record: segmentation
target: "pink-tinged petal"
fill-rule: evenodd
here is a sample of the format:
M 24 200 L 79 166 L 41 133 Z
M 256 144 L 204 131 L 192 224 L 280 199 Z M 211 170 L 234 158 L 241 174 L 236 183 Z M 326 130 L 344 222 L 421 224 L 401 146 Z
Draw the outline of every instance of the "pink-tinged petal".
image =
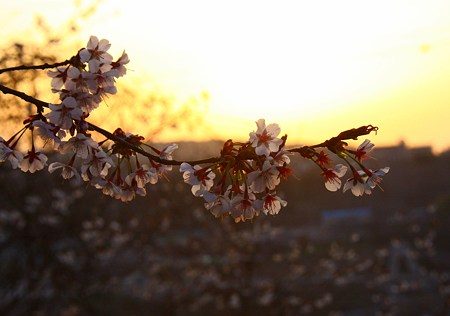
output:
M 255 148 L 255 153 L 260 156 L 268 156 L 270 155 L 270 151 L 268 147 L 264 146 L 259 146 Z
M 344 187 L 343 191 L 345 192 L 350 189 L 351 189 L 353 195 L 357 196 L 361 196 L 368 191 L 370 191 L 370 182 L 367 181 L 368 178 L 365 171 L 363 170 L 358 170 L 352 169 L 353 177 L 349 178 L 345 184 Z
M 70 179 L 74 177 L 75 175 L 76 179 L 80 179 L 80 177 L 77 171 L 73 166 L 65 164 L 58 162 L 52 162 L 48 167 L 49 174 L 50 173 L 52 173 L 58 169 L 62 169 L 61 171 L 61 175 L 65 180 Z
M 346 171 L 347 171 L 347 167 L 341 164 L 337 164 L 333 170 L 329 169 L 328 169 L 322 173 L 322 175 L 325 179 L 325 186 L 327 190 L 334 192 L 341 188 L 341 181 L 339 178 L 345 175 Z
M 180 166 L 179 170 L 180 172 L 184 172 L 189 171 L 187 172 L 192 172 L 194 171 L 193 167 L 189 164 L 185 162 L 183 162 Z
M 287 202 L 278 197 L 275 192 L 273 194 L 269 194 L 264 197 L 264 200 L 257 200 L 255 203 L 257 202 L 259 208 L 262 208 L 262 212 L 267 215 L 267 214 L 274 215 L 278 214 L 282 207 L 285 207 L 287 204 Z
M 256 134 L 261 134 L 264 130 L 266 127 L 265 123 L 265 119 L 258 119 L 260 120 L 256 121 L 257 129 Z
M 97 73 L 99 70 L 101 62 L 99 60 L 95 59 L 90 59 L 88 63 L 89 67 L 89 72 L 93 73 Z
M 74 79 L 79 77 L 81 73 L 79 69 L 74 67 L 72 67 L 67 70 L 67 74 L 69 78 Z
M 331 178 L 325 182 L 325 186 L 327 190 L 334 192 L 338 190 L 341 186 L 341 181 L 339 178 L 335 177 L 336 178 Z
M 375 171 L 368 177 L 367 181 L 367 185 L 368 187 L 373 189 L 374 188 L 377 186 L 379 186 L 382 181 L 382 177 L 388 173 L 390 168 L 389 167 L 385 167 L 383 168 Z
M 93 50 L 98 46 L 99 42 L 97 37 L 92 35 L 89 40 L 87 44 L 87 48 L 91 50 Z
M 352 188 L 353 186 L 353 179 L 348 179 L 344 185 L 343 190 L 343 192 L 345 192 Z
M 367 154 L 373 149 L 374 145 L 370 140 L 366 139 L 361 145 L 359 145 L 355 154 L 355 158 L 359 161 L 361 161 L 371 157 Z
M 371 150 L 374 146 L 374 144 L 368 139 L 366 139 L 363 143 L 358 146 L 357 150 L 365 150 L 367 152 Z
M 382 168 L 378 170 L 378 174 L 379 176 L 383 176 L 387 174 L 389 172 L 390 168 L 391 167 L 386 167 Z
M 281 130 L 278 124 L 274 123 L 270 124 L 266 127 L 266 129 L 267 133 L 271 135 L 272 137 L 276 137 L 280 134 Z
M 91 53 L 88 49 L 83 49 L 79 52 L 80 60 L 83 64 L 84 63 L 88 61 L 91 57 L 92 54 Z
M 73 108 L 77 107 L 77 102 L 75 98 L 73 97 L 68 97 L 64 99 L 62 103 L 68 108 L 74 109 Z
M 232 205 L 231 201 L 228 197 L 221 195 L 217 196 L 214 201 L 210 202 L 205 205 L 209 210 L 216 218 L 224 216 L 230 214 L 231 208 L 232 210 Z M 206 196 L 205 194 L 204 197 Z M 210 198 L 213 196 L 209 197 Z
M 272 139 L 268 144 L 268 148 L 270 151 L 271 152 L 277 152 L 279 150 L 279 146 L 284 142 L 280 139 Z
M 351 191 L 353 195 L 357 196 L 361 196 L 365 193 L 366 189 L 364 184 L 359 182 L 356 185 L 352 186 Z
M 346 173 L 348 169 L 347 166 L 340 164 L 339 164 L 335 166 L 334 170 L 337 176 L 339 177 L 343 177 Z
M 160 158 L 171 160 L 172 158 L 172 154 L 177 148 L 178 150 L 178 145 L 175 143 L 171 143 L 163 149 L 160 156 L 162 157 Z
M 269 161 L 265 160 L 262 170 L 257 170 L 250 173 L 248 175 L 247 181 L 250 188 L 253 192 L 258 193 L 265 191 L 266 189 L 270 190 L 274 190 L 281 180 L 279 176 L 280 173 L 276 165 L 271 165 Z
M 56 170 L 61 168 L 65 166 L 66 165 L 60 162 L 54 162 L 50 164 L 48 168 L 49 173 L 53 173 Z
M 15 150 L 14 149 L 13 154 L 9 155 L 8 159 L 13 169 L 17 169 L 19 166 L 20 162 L 22 162 L 24 157 L 22 153 Z
M 24 158 L 19 164 L 20 169 L 24 172 L 28 172 L 33 173 L 39 170 L 42 170 L 46 164 L 46 162 L 48 158 L 43 154 L 39 152 L 34 152 L 36 151 L 32 150 L 27 153 L 29 154 L 24 157 Z
M 111 46 L 111 45 L 108 40 L 104 39 L 103 39 L 98 42 L 98 50 L 104 52 L 106 52 Z

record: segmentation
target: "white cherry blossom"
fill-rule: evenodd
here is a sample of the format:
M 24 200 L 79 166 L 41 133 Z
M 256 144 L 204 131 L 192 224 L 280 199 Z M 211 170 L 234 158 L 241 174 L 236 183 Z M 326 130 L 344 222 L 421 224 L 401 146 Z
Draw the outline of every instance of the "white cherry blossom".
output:
M 362 196 L 366 192 L 366 188 L 367 186 L 365 181 L 361 175 L 362 174 L 366 174 L 363 172 L 361 173 L 355 170 L 352 170 L 353 176 L 354 177 L 349 178 L 344 185 L 343 192 L 345 192 L 350 189 L 353 195 L 358 196 Z
M 227 196 L 223 195 L 219 195 L 218 197 L 217 195 L 215 200 L 209 203 L 205 203 L 205 207 L 211 212 L 211 214 L 217 218 L 226 216 L 230 214 L 232 207 L 231 201 Z
M 82 111 L 78 106 L 76 99 L 72 97 L 68 97 L 63 100 L 61 104 L 50 104 L 49 107 L 52 111 L 46 115 L 50 122 L 59 127 L 63 129 L 67 130 L 71 128 L 73 124 L 73 120 L 80 120 L 82 115 Z
M 62 141 L 62 139 L 66 137 L 66 132 L 60 128 L 47 123 L 43 121 L 39 120 L 40 121 L 34 121 L 33 120 L 32 125 L 35 129 L 35 133 L 46 143 L 52 144 L 54 148 L 57 149 L 59 145 Z
M 111 166 L 115 166 L 113 162 L 109 155 L 107 155 L 102 149 L 97 149 L 93 155 L 91 155 L 89 159 L 84 161 L 81 167 L 81 174 L 84 180 L 90 180 L 91 176 L 96 177 L 104 177 L 108 174 L 108 170 Z
M 266 189 L 270 190 L 274 190 L 280 182 L 279 171 L 275 165 L 271 165 L 267 159 L 263 165 L 262 170 L 258 170 L 251 172 L 248 176 L 248 180 L 249 186 L 252 191 L 256 193 L 264 192 Z
M 89 90 L 88 87 L 87 82 L 91 79 L 93 75 L 89 73 L 80 71 L 78 68 L 72 67 L 68 69 L 67 73 L 68 77 L 65 83 L 65 88 L 72 93 L 83 91 L 87 92 Z
M 266 128 L 265 119 L 260 119 L 256 122 L 257 126 L 257 132 L 250 132 L 250 142 L 255 149 L 256 155 L 262 155 L 269 156 L 271 152 L 276 152 L 279 150 L 279 146 L 284 142 L 277 137 L 281 131 L 278 124 L 269 124 Z
M 16 150 L 10 148 L 6 143 L 3 138 L 0 137 L 0 163 L 7 161 L 9 161 L 13 169 L 16 169 L 19 165 L 19 164 L 23 159 L 23 154 L 20 152 Z
M 243 194 L 237 194 L 231 201 L 232 204 L 231 215 L 236 223 L 252 219 L 259 214 L 253 205 L 254 199 L 245 198 Z
M 67 76 L 67 68 L 62 67 L 58 67 L 54 70 L 47 71 L 47 75 L 52 78 L 51 85 L 52 89 L 61 89 L 65 82 L 66 82 Z
M 61 153 L 65 153 L 71 149 L 76 155 L 84 160 L 88 158 L 92 154 L 93 150 L 99 149 L 99 144 L 90 137 L 80 133 L 65 142 L 62 142 L 58 149 L 59 149 Z
M 282 207 L 286 207 L 287 203 L 286 201 L 281 199 L 277 194 L 276 196 L 276 192 L 275 192 L 267 194 L 262 200 L 256 200 L 255 203 L 255 207 L 260 210 L 266 215 L 268 214 L 273 215 L 274 215 L 278 214 Z
M 102 101 L 102 99 L 101 95 L 87 93 L 89 92 L 79 91 L 81 92 L 77 92 L 74 96 L 78 102 L 78 104 L 82 111 L 86 113 L 90 113 L 94 110 L 99 107 L 99 106 Z
M 28 152 L 28 153 L 19 164 L 20 169 L 24 172 L 28 172 L 33 173 L 37 171 L 42 170 L 45 166 L 48 159 L 48 157 L 42 153 L 41 152 L 37 152 L 33 149 L 29 151 Z
M 348 169 L 347 166 L 341 164 L 337 164 L 334 169 L 329 169 L 325 170 L 322 174 L 325 180 L 325 186 L 327 190 L 334 192 L 340 189 L 341 187 L 341 182 L 340 178 L 342 178 L 346 173 Z
M 355 156 L 356 159 L 361 162 L 361 161 L 365 159 L 370 158 L 370 156 L 368 155 L 372 150 L 374 146 L 374 145 L 370 140 L 366 139 L 363 143 L 359 145 L 356 151 Z
M 213 179 L 215 178 L 215 174 L 209 169 L 205 170 L 200 166 L 196 164 L 193 168 L 190 164 L 184 162 L 181 165 L 179 170 L 183 173 L 183 178 L 185 183 L 192 185 L 191 191 L 194 196 L 202 196 L 202 191 L 206 190 L 207 191 L 214 185 Z
M 86 48 L 81 50 L 79 54 L 81 62 L 89 62 L 89 71 L 94 73 L 97 72 L 101 64 L 110 64 L 113 59 L 111 55 L 107 52 L 111 45 L 108 40 L 104 39 L 100 40 L 100 42 L 96 36 L 91 36 L 89 40 Z
M 385 167 L 375 171 L 369 170 L 373 173 L 368 177 L 367 181 L 367 185 L 368 184 L 370 188 L 374 188 L 380 184 L 382 180 L 382 177 L 386 175 L 389 171 L 390 169 L 389 167 Z
M 282 166 L 290 163 L 290 159 L 289 155 L 293 155 L 290 152 L 285 149 L 284 150 L 284 145 L 277 154 L 273 157 L 272 156 L 268 157 L 271 163 L 278 166 Z
M 178 145 L 174 143 L 171 143 L 165 147 L 159 154 L 160 158 L 162 159 L 169 160 L 173 160 L 173 153 L 177 148 L 178 150 Z M 163 165 L 159 164 L 157 170 L 158 168 L 158 173 L 162 174 L 163 173 L 167 171 L 171 171 L 173 169 L 172 165 Z
M 127 55 L 124 50 L 121 56 L 117 61 L 111 63 L 112 68 L 110 71 L 116 78 L 121 77 L 125 75 L 127 70 L 125 66 L 127 64 L 130 62 L 128 55 Z
M 156 184 L 158 181 L 158 176 L 157 171 L 156 169 L 145 164 L 144 164 L 133 172 L 131 173 L 125 178 L 125 182 L 130 186 L 132 186 L 134 182 L 135 184 L 138 188 L 144 188 L 147 183 Z
M 102 185 L 98 184 L 97 183 L 96 188 L 102 189 L 102 193 L 109 196 L 113 197 L 117 199 L 120 199 L 123 193 L 123 191 L 121 187 L 110 180 L 108 181 L 104 180 L 104 184 L 103 182 Z

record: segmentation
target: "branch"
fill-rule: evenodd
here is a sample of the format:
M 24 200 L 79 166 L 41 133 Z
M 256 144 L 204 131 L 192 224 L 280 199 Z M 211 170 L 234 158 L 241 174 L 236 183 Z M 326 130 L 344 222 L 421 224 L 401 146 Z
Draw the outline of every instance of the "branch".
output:
M 346 149 L 343 147 L 348 145 L 345 141 L 350 139 L 357 140 L 358 137 L 369 134 L 373 131 L 377 132 L 378 127 L 370 125 L 366 125 L 358 128 L 353 128 L 342 132 L 337 136 L 331 138 L 319 144 L 290 149 L 287 151 L 293 152 L 297 152 L 302 156 L 306 158 L 310 158 L 315 155 L 314 148 L 318 148 L 322 147 L 327 149 L 336 154 L 342 153 Z
M 110 132 L 99 127 L 91 123 L 88 123 L 90 131 L 91 129 L 101 134 L 114 142 L 119 143 L 126 146 L 130 149 L 145 156 L 158 163 L 166 165 L 181 165 L 184 161 L 192 165 L 198 164 L 211 163 L 215 163 L 220 161 L 222 159 L 219 157 L 213 157 L 199 160 L 187 161 L 169 160 L 163 159 L 158 156 L 153 155 L 139 147 L 132 144 L 122 138 L 116 136 Z
M 74 56 L 62 62 L 51 64 L 46 63 L 39 65 L 24 65 L 0 69 L 0 74 L 7 72 L 22 70 L 41 70 L 54 68 L 67 65 L 73 63 L 76 56 Z
M 158 163 L 169 165 L 180 165 L 184 161 L 170 160 L 163 159 L 144 150 L 143 149 L 128 142 L 124 139 L 116 136 L 110 132 L 99 127 L 94 124 L 87 122 L 90 130 L 96 131 L 104 136 L 109 139 L 115 142 L 126 146 L 130 149 L 147 157 Z M 33 104 L 37 107 L 39 112 L 43 112 L 43 108 L 49 108 L 49 103 L 39 100 L 22 92 L 12 89 L 0 84 L 0 90 L 5 94 L 10 94 L 16 96 L 25 101 Z M 213 157 L 204 159 L 191 161 L 185 161 L 190 164 L 215 163 L 220 161 L 220 157 Z
M 373 131 L 377 131 L 379 129 L 371 125 L 355 128 L 342 132 L 337 136 L 318 144 L 310 146 L 305 146 L 289 149 L 286 150 L 293 153 L 297 152 L 303 157 L 308 159 L 312 158 L 315 154 L 314 148 L 326 147 L 331 151 L 335 153 L 341 152 L 343 151 L 344 140 L 353 139 L 357 139 L 358 136 L 366 135 Z M 169 160 L 163 159 L 158 156 L 152 154 L 116 135 L 94 124 L 87 122 L 89 130 L 95 131 L 101 134 L 110 140 L 123 145 L 137 153 L 138 153 L 158 163 L 166 165 L 181 165 L 184 161 L 192 165 L 210 163 L 216 163 L 222 160 L 220 157 L 213 157 L 202 159 L 189 161 Z M 14 95 L 24 100 L 37 106 L 39 112 L 43 112 L 43 108 L 49 108 L 48 103 L 37 99 L 24 93 L 7 87 L 0 84 L 0 90 L 5 94 L 9 94 Z M 256 159 L 256 156 L 242 158 L 243 160 Z
M 5 94 L 9 94 L 14 95 L 25 101 L 33 104 L 37 106 L 39 112 L 43 112 L 43 108 L 48 108 L 48 103 L 44 102 L 26 94 L 22 92 L 12 89 L 0 84 L 0 91 L 4 93 Z

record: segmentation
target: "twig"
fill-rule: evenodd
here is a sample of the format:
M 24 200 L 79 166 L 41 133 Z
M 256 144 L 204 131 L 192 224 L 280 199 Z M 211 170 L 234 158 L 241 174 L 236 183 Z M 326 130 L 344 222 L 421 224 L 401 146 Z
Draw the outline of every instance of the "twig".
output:
M 65 60 L 65 61 L 52 64 L 45 63 L 40 65 L 24 65 L 0 69 L 0 74 L 7 72 L 23 70 L 41 70 L 55 68 L 60 66 L 64 66 L 70 64 L 74 61 L 75 56 L 74 56 L 69 59 Z

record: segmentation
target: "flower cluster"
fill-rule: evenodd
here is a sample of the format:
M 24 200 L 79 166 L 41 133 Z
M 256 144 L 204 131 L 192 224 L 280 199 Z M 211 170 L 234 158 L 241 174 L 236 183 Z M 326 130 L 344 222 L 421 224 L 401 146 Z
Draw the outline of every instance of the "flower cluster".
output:
M 70 156 L 67 162 L 54 162 L 49 164 L 48 169 L 50 173 L 59 171 L 64 179 L 78 178 L 89 182 L 105 194 L 124 201 L 129 201 L 137 195 L 146 196 L 146 184 L 155 184 L 164 172 L 171 170 L 171 166 L 160 164 L 151 159 L 146 163 L 141 163 L 136 153 L 123 145 L 130 144 L 141 149 L 143 137 L 126 133 L 118 128 L 112 136 L 123 141 L 114 143 L 105 150 L 102 143 L 95 141 L 88 132 L 89 128 L 86 118 L 97 108 L 106 96 L 117 92 L 115 85 L 116 79 L 126 74 L 126 65 L 130 61 L 125 51 L 115 62 L 108 51 L 111 45 L 106 39 L 98 40 L 96 36 L 91 36 L 86 47 L 82 49 L 72 58 L 67 66 L 48 71 L 48 76 L 52 78 L 51 85 L 53 92 L 59 94 L 60 103 L 47 105 L 50 111 L 44 114 L 42 109 L 35 115 L 25 121 L 25 127 L 7 141 L 0 137 L 0 162 L 9 161 L 14 169 L 19 167 L 22 171 L 33 173 L 44 168 L 47 164 L 47 155 L 36 150 L 34 137 L 38 135 L 46 144 L 50 144 L 61 154 Z M 25 156 L 15 148 L 26 130 L 30 130 L 32 134 L 32 147 Z M 178 147 L 174 143 L 160 151 L 150 146 L 155 157 L 171 161 L 173 151 Z
M 80 50 L 73 62 L 68 67 L 59 67 L 47 73 L 52 79 L 51 85 L 52 91 L 60 95 L 61 104 L 50 105 L 51 112 L 47 116 L 50 122 L 59 127 L 66 130 L 70 130 L 79 127 L 78 122 L 88 116 L 90 112 L 97 108 L 107 94 L 116 94 L 115 79 L 126 75 L 126 70 L 125 65 L 129 63 L 128 55 L 124 52 L 116 61 L 113 61 L 113 57 L 107 52 L 111 45 L 108 40 L 104 39 L 99 41 L 97 37 L 91 36 L 86 47 Z
M 340 189 L 342 185 L 342 182 L 340 178 L 344 177 L 349 168 L 351 170 L 352 176 L 347 179 L 343 187 L 343 193 L 349 190 L 356 196 L 361 196 L 365 194 L 370 195 L 375 187 L 380 187 L 382 177 L 389 172 L 389 167 L 385 167 L 374 171 L 364 166 L 363 161 L 364 160 L 372 157 L 368 154 L 372 151 L 374 145 L 370 140 L 366 139 L 355 151 L 341 148 L 337 154 L 341 158 L 346 162 L 347 166 L 342 164 L 338 164 L 334 166 L 332 161 L 324 151 L 314 153 L 311 158 L 322 170 L 322 175 L 325 181 L 325 187 L 330 191 L 336 191 Z
M 276 123 L 266 126 L 264 118 L 256 122 L 257 130 L 250 133 L 250 139 L 245 143 L 235 143 L 229 140 L 225 143 L 221 152 L 221 158 L 219 162 L 202 167 L 198 165 L 193 166 L 187 163 L 181 163 L 180 170 L 183 174 L 184 181 L 192 186 L 191 190 L 194 196 L 201 197 L 205 200 L 205 207 L 216 217 L 222 217 L 231 216 L 235 222 L 250 220 L 262 213 L 273 215 L 277 214 L 288 203 L 277 195 L 276 189 L 280 182 L 281 178 L 286 178 L 291 174 L 289 153 L 285 148 L 286 136 L 279 139 L 280 129 Z

